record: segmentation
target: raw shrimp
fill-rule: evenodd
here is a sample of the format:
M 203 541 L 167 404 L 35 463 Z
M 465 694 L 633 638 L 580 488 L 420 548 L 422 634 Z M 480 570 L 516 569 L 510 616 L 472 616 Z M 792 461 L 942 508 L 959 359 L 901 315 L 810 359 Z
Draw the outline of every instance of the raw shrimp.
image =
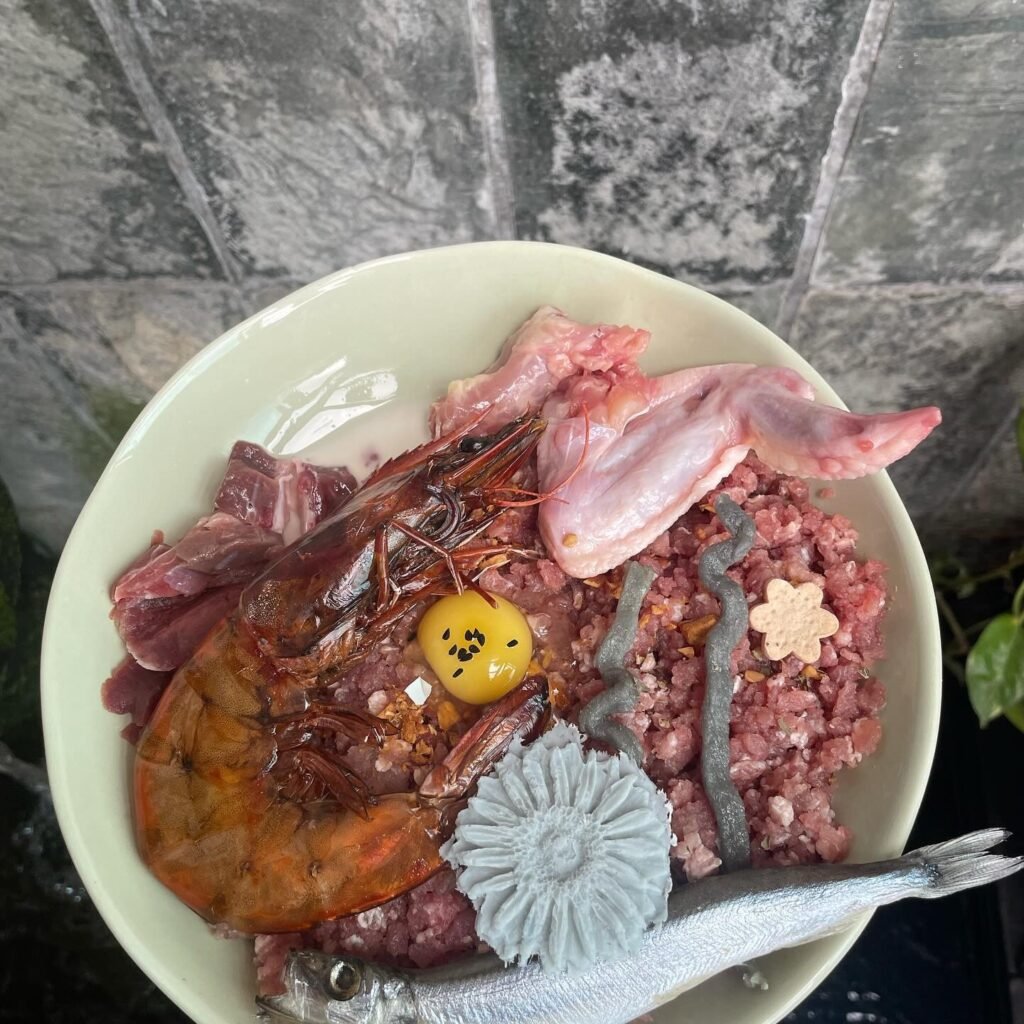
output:
M 514 738 L 535 728 L 546 707 L 546 685 L 530 679 L 488 711 L 416 792 L 375 796 L 338 758 L 335 740 L 340 733 L 358 742 L 381 741 L 384 723 L 331 701 L 328 686 L 332 675 L 366 657 L 413 605 L 427 597 L 475 585 L 469 577 L 503 550 L 476 541 L 516 495 L 515 474 L 532 453 L 545 423 L 524 418 L 487 437 L 468 436 L 473 424 L 385 464 L 337 513 L 291 547 L 243 592 L 239 608 L 220 622 L 171 680 L 138 744 L 134 769 L 134 804 L 137 844 L 146 864 L 163 883 L 205 919 L 241 932 L 287 932 L 376 906 L 423 882 L 443 864 L 438 853 L 453 809 Z

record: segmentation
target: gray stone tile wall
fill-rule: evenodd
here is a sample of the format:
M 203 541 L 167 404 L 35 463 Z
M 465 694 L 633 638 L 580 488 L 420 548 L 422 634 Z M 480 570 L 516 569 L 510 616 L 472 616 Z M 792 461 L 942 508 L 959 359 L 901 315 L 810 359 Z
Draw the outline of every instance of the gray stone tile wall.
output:
M 166 5 L 158 0 L 123 0 L 116 9 L 137 36 L 143 64 L 205 190 L 231 255 L 243 273 L 282 274 L 309 281 L 347 264 L 407 249 L 485 238 L 491 235 L 468 14 L 464 3 L 428 0 L 352 0 L 348 2 L 273 0 L 255 6 L 247 0 Z
M 955 549 L 960 543 L 1019 539 L 1024 525 L 1024 489 L 1013 424 L 1024 395 L 1024 9 L 1014 0 L 895 2 L 847 155 L 833 187 L 828 216 L 790 340 L 831 378 L 847 400 L 873 410 L 892 403 L 933 402 L 942 406 L 946 421 L 910 464 L 894 466 L 894 476 L 931 550 Z
M 516 0 L 494 6 L 499 76 L 508 132 L 518 231 L 525 236 L 600 249 L 701 284 L 765 283 L 790 275 L 829 136 L 843 74 L 857 40 L 866 1 L 823 4 L 814 0 L 732 0 L 726 3 L 670 3 L 648 0 L 626 5 L 607 0 Z
M 168 4 L 162 0 L 0 0 L 0 433 L 0 468 L 30 529 L 58 548 L 99 469 L 137 408 L 193 352 L 227 326 L 294 287 L 352 262 L 410 248 L 494 237 L 540 238 L 603 250 L 712 289 L 785 335 L 832 379 L 850 404 L 870 409 L 921 401 L 942 404 L 947 425 L 896 478 L 926 539 L 1011 533 L 1024 524 L 1010 422 L 1024 387 L 1024 101 L 1024 9 L 1014 0 L 642 0 L 626 5 L 604 0 L 323 0 Z M 957 498 L 939 509 L 933 495 L 940 485 Z
M 210 250 L 176 183 L 99 24 L 85 0 L 0 0 L 0 258 L 0 286 L 15 286 L 78 278 L 122 278 L 169 273 L 208 278 L 214 271 Z
M 876 67 L 858 131 L 836 189 L 831 219 L 816 274 L 822 284 L 848 284 L 928 281 L 932 282 L 1024 281 L 1024 188 L 1020 187 L 1024 163 L 1024 79 L 1024 11 L 1010 0 L 978 4 L 928 1 L 895 5 L 889 32 Z
M 1024 394 L 1024 292 L 920 285 L 812 290 L 805 299 L 791 341 L 829 379 L 851 407 L 869 412 L 931 404 L 942 408 L 944 423 L 915 452 L 912 458 L 895 464 L 890 473 L 933 548 L 954 547 L 960 539 L 980 540 L 1020 524 L 1024 493 L 1024 468 L 1016 451 L 1012 425 Z

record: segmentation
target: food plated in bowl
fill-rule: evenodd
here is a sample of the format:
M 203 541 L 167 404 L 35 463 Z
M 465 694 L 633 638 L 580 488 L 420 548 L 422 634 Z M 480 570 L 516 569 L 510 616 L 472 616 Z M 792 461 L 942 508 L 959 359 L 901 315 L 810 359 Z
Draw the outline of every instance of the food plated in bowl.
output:
M 459 543 L 504 546 L 505 562 L 455 567 L 526 614 L 538 663 L 527 678 L 542 676 L 555 714 L 570 719 L 603 688 L 592 659 L 614 613 L 623 562 L 635 557 L 659 575 L 639 632 L 640 703 L 624 721 L 650 757 L 644 768 L 671 801 L 675 870 L 693 880 L 717 868 L 716 829 L 698 782 L 702 646 L 718 608 L 696 579 L 698 552 L 727 537 L 711 501 L 726 491 L 757 524 L 760 538 L 739 576 L 760 605 L 770 579 L 814 583 L 837 620 L 837 645 L 818 637 L 826 663 L 775 662 L 754 644 L 739 652 L 738 787 L 750 796 L 755 857 L 782 863 L 843 856 L 853 835 L 852 860 L 863 861 L 899 852 L 917 809 L 934 741 L 938 672 L 934 609 L 916 537 L 885 477 L 836 484 L 834 498 L 796 480 L 790 411 L 813 405 L 825 421 L 831 393 L 800 359 L 755 322 L 701 292 L 605 257 L 556 247 L 508 243 L 441 250 L 357 268 L 305 289 L 226 335 L 197 358 L 151 403 L 112 461 L 71 538 L 59 573 L 45 641 L 44 694 L 48 748 L 59 814 L 84 879 L 123 944 L 186 1010 L 203 1021 L 251 1017 L 253 987 L 241 941 L 214 941 L 203 924 L 150 876 L 136 852 L 129 800 L 133 772 L 138 821 L 168 789 L 139 783 L 114 719 L 104 720 L 69 690 L 71 678 L 102 680 L 124 654 L 109 624 L 107 591 L 146 546 L 154 526 L 175 541 L 212 509 L 231 517 L 230 494 L 215 482 L 239 437 L 301 465 L 279 473 L 253 448 L 235 454 L 235 477 L 303 478 L 307 502 L 292 505 L 299 533 L 314 505 L 328 525 L 343 482 L 307 465 L 347 466 L 362 479 L 373 460 L 397 455 L 425 438 L 428 407 L 452 382 L 479 375 L 522 321 L 550 302 L 581 324 L 634 325 L 611 366 L 572 368 L 539 401 L 572 401 L 564 412 L 514 407 L 500 424 L 483 422 L 498 403 L 475 409 L 471 382 L 438 408 L 434 423 L 456 463 L 440 468 L 469 488 L 514 488 L 489 497 L 501 514 Z M 383 655 L 346 666 L 346 705 L 369 731 L 336 747 L 347 772 L 342 781 L 321 770 L 305 796 L 344 804 L 355 828 L 362 828 L 359 787 L 415 789 L 437 810 L 428 784 L 481 712 L 443 687 L 444 666 L 430 666 L 411 619 L 400 643 L 388 634 Z M 472 911 L 445 875 L 413 858 L 430 879 L 402 891 L 403 909 L 380 903 L 392 881 L 368 898 L 369 868 L 358 875 L 361 904 L 333 904 L 326 917 L 359 912 L 363 922 L 311 920 L 294 888 L 263 899 L 274 920 L 244 918 L 257 903 L 246 895 L 240 917 L 205 892 L 175 890 L 216 923 L 268 935 L 321 927 L 323 947 L 349 950 L 376 940 L 382 959 L 440 955 L 473 948 Z M 772 990 L 756 994 L 718 978 L 659 1013 L 682 1014 L 687 1000 L 733 1020 L 772 1021 L 825 971 L 847 937 L 770 957 Z M 339 651 L 328 615 L 286 636 L 271 614 L 268 585 L 239 578 L 221 584 L 249 589 L 246 621 L 261 657 L 307 659 L 302 670 L 320 672 Z M 656 413 L 640 451 L 648 486 L 621 490 L 613 510 L 577 495 L 616 495 L 615 481 L 595 480 L 637 436 L 621 426 L 638 400 Z M 707 465 L 690 480 L 660 470 L 687 424 L 656 419 L 704 412 L 718 434 L 711 451 L 691 450 L 686 465 Z M 878 621 L 884 593 L 880 563 L 888 565 L 887 635 L 900 637 L 882 664 L 888 691 L 881 738 L 876 721 L 883 695 L 860 675 L 878 655 Z M 430 576 L 444 560 L 420 542 L 384 587 Z M 169 883 L 181 862 L 161 844 L 160 825 L 141 850 Z M 539 440 L 537 478 L 478 479 L 482 465 L 529 473 L 529 445 Z M 792 751 L 811 748 L 819 783 L 785 770 Z M 831 818 L 829 774 L 879 748 L 836 788 L 837 818 Z M 644 329 L 652 334 L 638 370 L 609 381 L 612 369 L 636 366 L 630 346 Z M 810 452 L 826 476 L 849 454 L 845 449 Z M 898 792 L 882 806 L 873 793 L 879 764 Z M 888 438 L 856 435 L 860 460 L 888 445 Z M 754 440 L 787 474 L 745 456 Z M 406 690 L 419 678 L 436 690 L 420 705 Z M 616 549 L 614 533 L 591 543 L 610 519 L 630 543 Z M 469 425 L 444 423 L 454 396 Z M 389 734 L 372 743 L 370 714 L 387 723 Z M 804 579 L 786 561 L 804 543 Z M 754 363 L 717 374 L 680 369 Z M 82 744 L 96 750 L 84 786 Z M 856 562 L 848 518 L 862 533 Z M 466 439 L 486 439 L 480 452 L 459 448 Z M 401 802 L 382 798 L 368 812 Z

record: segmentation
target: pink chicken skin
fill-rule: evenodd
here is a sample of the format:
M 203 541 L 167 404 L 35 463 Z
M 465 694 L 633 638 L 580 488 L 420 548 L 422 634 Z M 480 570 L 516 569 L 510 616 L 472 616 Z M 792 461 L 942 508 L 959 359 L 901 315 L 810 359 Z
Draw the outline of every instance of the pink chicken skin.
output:
M 569 574 L 582 579 L 605 572 L 639 552 L 729 474 L 751 449 L 775 471 L 824 479 L 856 478 L 880 470 L 910 452 L 942 419 L 934 407 L 865 417 L 815 403 L 813 389 L 795 370 L 731 363 L 683 370 L 657 378 L 646 377 L 634 363 L 649 339 L 645 331 L 575 325 L 548 307 L 526 322 L 503 352 L 503 360 L 485 374 L 452 385 L 446 398 L 434 407 L 435 430 L 452 428 L 489 405 L 487 430 L 520 415 L 541 410 L 549 423 L 537 450 L 540 491 L 554 491 L 557 499 L 541 503 L 538 527 L 553 559 Z M 459 410 L 451 399 L 459 394 L 471 396 L 471 403 Z M 520 386 L 516 384 L 515 366 L 530 367 Z M 600 331 L 601 356 L 594 361 L 595 331 Z M 572 339 L 579 339 L 583 353 L 576 356 Z M 545 357 L 549 345 L 556 358 Z
M 473 428 L 483 435 L 489 433 L 519 416 L 538 411 L 548 397 L 562 381 L 579 373 L 606 371 L 620 365 L 631 365 L 645 349 L 649 340 L 649 331 L 603 324 L 587 325 L 575 322 L 553 307 L 542 307 L 509 337 L 495 363 L 483 374 L 450 383 L 447 395 L 431 407 L 430 424 L 435 438 L 448 433 L 476 416 L 483 416 Z

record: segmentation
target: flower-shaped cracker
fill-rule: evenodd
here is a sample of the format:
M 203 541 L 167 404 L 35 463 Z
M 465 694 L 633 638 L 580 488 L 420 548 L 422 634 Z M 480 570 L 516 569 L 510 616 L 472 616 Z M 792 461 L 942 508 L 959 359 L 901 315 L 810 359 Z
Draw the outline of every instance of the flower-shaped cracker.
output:
M 823 592 L 816 584 L 808 582 L 795 586 L 782 579 L 772 579 L 766 586 L 764 603 L 752 609 L 749 616 L 750 627 L 765 635 L 764 650 L 768 658 L 778 661 L 792 653 L 806 663 L 814 663 L 821 655 L 820 639 L 834 635 L 839 627 L 839 621 L 835 615 L 821 607 Z
M 649 926 L 665 922 L 670 887 L 671 808 L 664 795 L 629 757 L 584 750 L 578 729 L 562 722 L 525 749 L 517 739 L 492 776 L 480 780 L 478 792 L 458 816 L 454 836 L 440 851 L 459 872 L 458 885 L 477 909 L 476 931 L 506 963 L 538 957 L 546 973 L 578 973 L 599 960 L 610 960 L 638 949 Z

